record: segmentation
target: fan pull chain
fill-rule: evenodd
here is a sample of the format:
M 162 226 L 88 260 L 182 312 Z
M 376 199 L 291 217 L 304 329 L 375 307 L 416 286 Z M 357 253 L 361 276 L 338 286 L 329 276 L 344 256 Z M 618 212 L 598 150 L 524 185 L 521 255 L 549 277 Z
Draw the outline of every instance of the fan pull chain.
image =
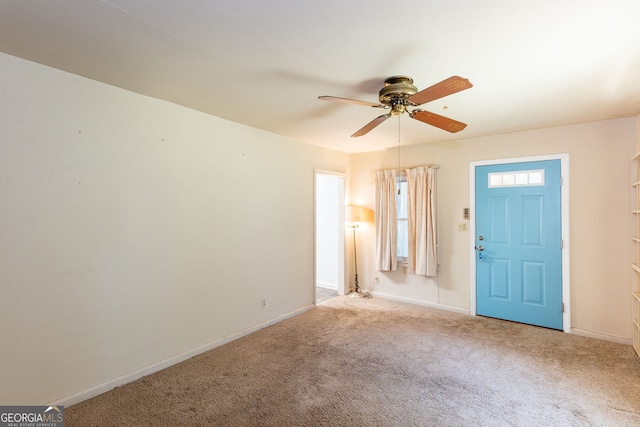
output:
M 401 122 L 400 117 L 402 116 L 398 116 L 398 169 L 400 169 L 401 165 L 401 151 L 400 153 L 401 147 L 400 149 L 401 141 Z

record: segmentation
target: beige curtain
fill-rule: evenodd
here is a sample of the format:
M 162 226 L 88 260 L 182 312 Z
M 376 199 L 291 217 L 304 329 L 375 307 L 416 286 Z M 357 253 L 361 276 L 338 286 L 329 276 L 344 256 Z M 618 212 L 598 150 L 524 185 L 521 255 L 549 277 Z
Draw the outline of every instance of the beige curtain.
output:
M 375 216 L 376 240 L 376 268 L 380 271 L 395 271 L 397 264 L 397 251 L 396 247 L 397 241 L 396 206 L 396 170 L 380 170 L 376 172 Z
M 418 167 L 413 169 L 407 169 L 408 203 L 408 233 L 409 237 L 408 272 L 428 276 L 435 276 L 437 271 L 436 225 L 435 208 L 435 170 L 431 167 Z

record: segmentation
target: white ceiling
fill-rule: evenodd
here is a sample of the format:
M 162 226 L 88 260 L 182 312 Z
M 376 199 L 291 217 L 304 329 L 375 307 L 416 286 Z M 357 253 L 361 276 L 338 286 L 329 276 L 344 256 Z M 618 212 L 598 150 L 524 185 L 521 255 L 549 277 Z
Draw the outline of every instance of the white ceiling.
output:
M 298 140 L 347 152 L 362 152 L 402 146 L 638 115 L 640 111 L 640 0 L 623 0 L 279 0 L 0 0 L 0 51 L 100 81 Z M 395 75 L 410 75 L 420 90 L 455 74 L 470 79 L 474 88 L 425 104 L 422 108 L 469 124 L 461 133 L 451 134 L 404 116 L 386 121 L 366 135 L 355 139 L 349 136 L 384 111 L 363 106 L 319 101 L 318 95 L 331 95 L 375 102 L 385 78 Z

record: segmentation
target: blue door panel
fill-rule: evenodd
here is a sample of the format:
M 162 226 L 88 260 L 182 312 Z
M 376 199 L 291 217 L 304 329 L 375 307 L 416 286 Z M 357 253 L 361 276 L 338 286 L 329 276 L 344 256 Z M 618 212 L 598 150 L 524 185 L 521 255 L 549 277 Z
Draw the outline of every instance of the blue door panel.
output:
M 523 303 L 529 304 L 544 305 L 545 301 L 545 289 L 544 264 L 540 262 L 523 261 L 522 265 L 523 275 L 522 288 L 523 292 Z
M 490 206 L 490 214 L 491 226 L 490 240 L 492 244 L 509 244 L 509 199 L 502 197 L 491 197 L 488 199 Z
M 510 260 L 506 260 L 494 259 L 491 264 L 490 287 L 490 298 L 495 299 L 508 301 L 511 297 L 509 280 L 510 276 Z
M 561 205 L 560 160 L 480 166 L 476 168 L 476 245 L 484 250 L 476 252 L 476 313 L 481 315 L 562 330 Z M 489 187 L 489 174 L 493 173 L 544 170 L 544 185 L 504 186 Z
M 542 220 L 543 218 L 543 198 L 539 196 L 527 196 L 522 198 L 523 209 L 522 207 L 523 217 L 522 216 L 523 231 L 522 244 L 526 246 L 533 246 L 538 247 L 542 246 L 543 228 Z

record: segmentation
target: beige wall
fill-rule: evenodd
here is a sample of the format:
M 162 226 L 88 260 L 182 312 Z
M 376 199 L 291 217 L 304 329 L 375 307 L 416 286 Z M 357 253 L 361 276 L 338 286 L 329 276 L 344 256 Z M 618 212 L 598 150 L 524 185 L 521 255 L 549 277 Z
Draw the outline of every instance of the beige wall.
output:
M 637 135 L 636 152 L 636 153 L 640 152 L 640 115 L 638 115 L 637 120 L 636 131 Z
M 0 403 L 5 404 L 42 404 L 54 401 L 69 404 L 179 360 L 313 305 L 313 192 L 314 168 L 348 173 L 349 155 L 311 146 L 8 56 L 0 53 L 0 220 L 0 355 Z M 268 305 L 262 310 L 260 299 L 265 298 Z
M 375 271 L 372 227 L 361 232 L 358 253 L 362 254 L 359 272 L 361 286 L 386 296 L 429 305 L 443 305 L 456 309 L 469 309 L 469 289 L 469 232 L 458 231 L 464 207 L 469 207 L 469 164 L 474 161 L 568 153 L 570 166 L 570 257 L 571 323 L 576 332 L 611 338 L 630 339 L 629 198 L 629 161 L 636 149 L 636 118 L 629 118 L 577 125 L 402 148 L 398 156 L 397 149 L 352 155 L 351 202 L 373 207 L 374 193 L 374 173 L 375 169 L 402 167 L 433 163 L 439 164 L 440 273 L 435 279 L 406 274 L 402 269 L 394 273 L 383 273 Z M 372 283 L 375 276 L 380 277 L 380 285 Z

